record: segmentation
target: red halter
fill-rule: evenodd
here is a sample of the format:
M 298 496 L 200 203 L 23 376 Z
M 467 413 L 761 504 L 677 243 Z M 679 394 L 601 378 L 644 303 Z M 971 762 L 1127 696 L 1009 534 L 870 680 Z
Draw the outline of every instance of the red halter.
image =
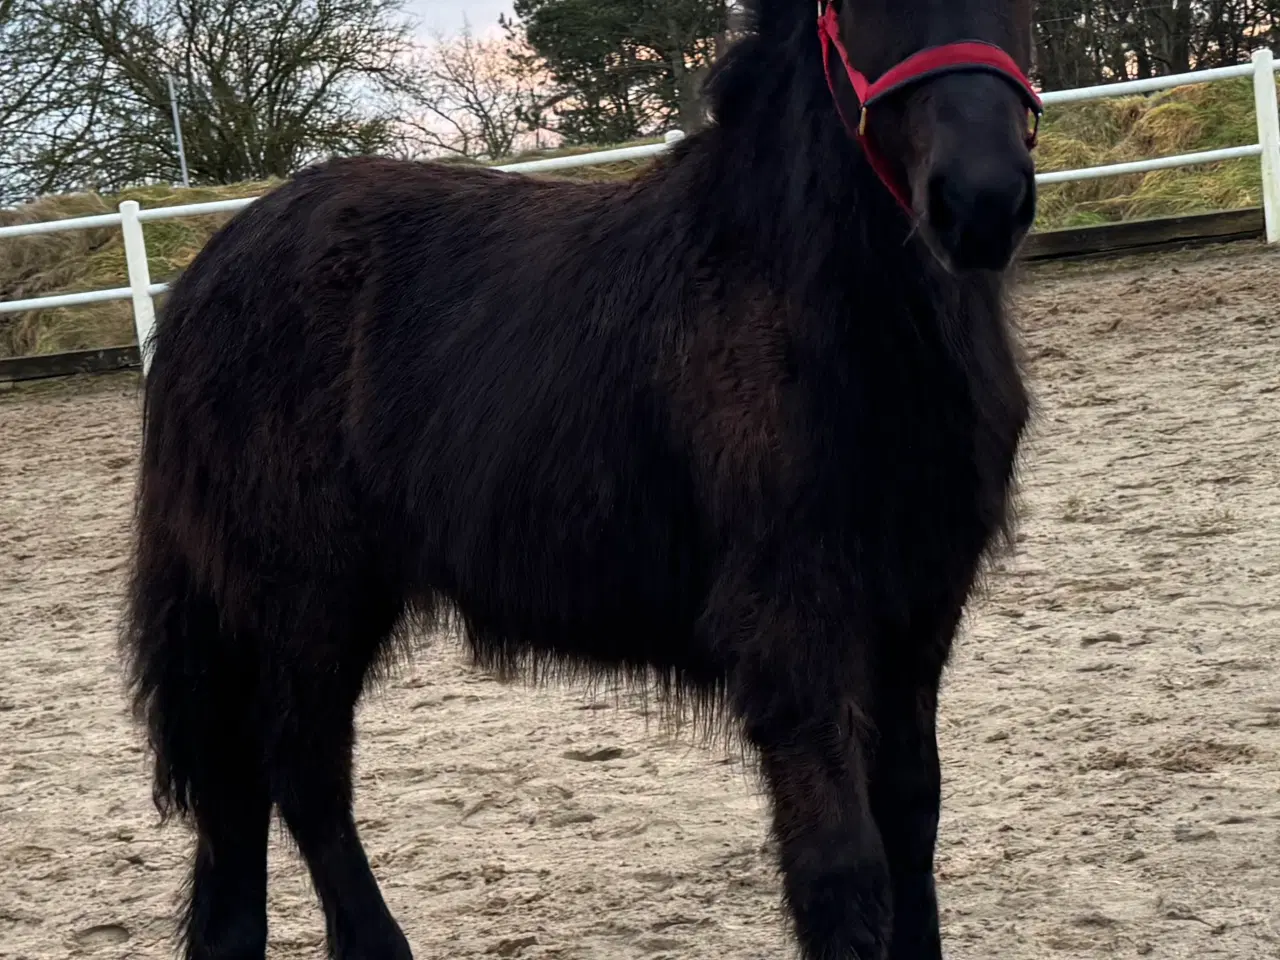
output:
M 896 180 L 885 157 L 867 134 L 869 108 L 878 100 L 898 90 L 940 75 L 962 71 L 984 71 L 996 74 L 1015 86 L 1034 119 L 1026 140 L 1029 150 L 1035 147 L 1043 109 L 1040 98 L 1023 72 L 1006 52 L 994 45 L 978 41 L 961 41 L 921 50 L 889 69 L 873 83 L 853 67 L 840 36 L 835 0 L 819 0 L 818 27 L 826 79 L 838 112 L 846 127 L 859 143 L 873 169 L 889 191 L 910 214 L 912 209 L 906 185 Z M 856 125 L 849 122 L 837 96 L 830 52 L 833 47 L 837 52 L 859 101 L 860 116 Z

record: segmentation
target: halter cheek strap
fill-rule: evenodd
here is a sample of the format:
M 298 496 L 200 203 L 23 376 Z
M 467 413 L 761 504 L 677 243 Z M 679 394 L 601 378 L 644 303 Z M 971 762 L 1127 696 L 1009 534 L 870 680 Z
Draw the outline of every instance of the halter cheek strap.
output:
M 864 74 L 853 67 L 840 36 L 838 14 L 834 0 L 819 0 L 818 28 L 825 76 L 837 110 L 845 126 L 860 144 L 873 170 L 902 207 L 910 213 L 911 205 L 908 187 L 896 177 L 892 166 L 877 146 L 868 129 L 870 109 L 877 101 L 904 88 L 947 74 L 965 71 L 981 71 L 995 74 L 1013 85 L 1021 96 L 1032 119 L 1026 141 L 1029 150 L 1035 147 L 1043 108 L 1040 98 L 1023 72 L 1008 54 L 997 46 L 979 41 L 962 41 L 924 49 L 893 66 L 874 82 L 869 82 Z M 837 93 L 832 53 L 834 49 L 858 99 L 857 123 L 851 122 Z

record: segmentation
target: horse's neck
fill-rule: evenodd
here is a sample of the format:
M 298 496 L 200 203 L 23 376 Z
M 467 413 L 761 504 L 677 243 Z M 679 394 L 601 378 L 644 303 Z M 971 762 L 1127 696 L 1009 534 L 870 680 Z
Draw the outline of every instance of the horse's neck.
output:
M 746 171 L 733 201 L 748 212 L 742 220 L 749 226 L 725 242 L 742 244 L 773 282 L 773 294 L 814 316 L 793 318 L 799 337 L 811 333 L 831 344 L 840 341 L 859 351 L 883 351 L 890 362 L 926 351 L 966 379 L 984 380 L 991 371 L 983 371 L 977 358 L 1007 352 L 1008 342 L 1002 276 L 992 273 L 951 274 L 930 252 L 899 205 L 860 157 L 850 157 L 847 151 L 834 160 L 829 149 L 806 153 L 801 144 L 787 154 L 788 165 Z M 832 329 L 847 327 L 845 337 L 828 339 Z
M 920 282 L 947 283 L 921 243 L 911 237 L 913 226 L 841 128 L 799 130 L 761 123 L 706 131 L 686 160 L 691 170 L 673 196 L 673 217 L 691 217 L 704 221 L 693 226 L 694 232 L 718 236 L 720 243 L 783 274 L 788 285 L 802 285 L 826 264 L 834 264 L 838 275 L 823 278 L 824 287 L 844 282 L 862 289 L 883 282 L 901 282 L 905 273 Z

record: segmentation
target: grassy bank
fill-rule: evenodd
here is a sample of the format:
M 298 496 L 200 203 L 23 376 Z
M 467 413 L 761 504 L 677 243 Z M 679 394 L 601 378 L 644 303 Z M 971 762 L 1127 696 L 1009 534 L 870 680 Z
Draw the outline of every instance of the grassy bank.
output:
M 1258 137 L 1250 79 L 1239 79 L 1206 85 L 1186 86 L 1148 97 L 1141 96 L 1086 102 L 1048 112 L 1037 160 L 1040 171 L 1071 169 L 1257 143 Z M 1258 159 L 1250 158 L 1207 165 L 1065 184 L 1041 189 L 1038 227 L 1044 229 L 1261 205 L 1261 179 Z
M 1184 87 L 1153 96 L 1104 100 L 1051 110 L 1046 119 L 1037 160 L 1042 171 L 1076 168 L 1257 142 L 1250 80 Z M 1042 189 L 1037 227 L 1043 229 L 1259 205 L 1261 201 L 1260 167 L 1254 158 L 1206 166 L 1066 184 Z M 102 229 L 0 241 L 0 300 L 123 285 L 126 271 L 119 229 Z M 127 301 L 17 315 L 0 315 L 0 357 L 124 344 L 134 340 L 130 307 Z M 186 190 L 151 186 L 104 197 L 90 193 L 46 198 L 13 211 L 0 211 L 0 225 L 113 212 L 120 200 L 133 199 L 148 207 L 259 195 L 275 184 L 246 183 Z M 227 216 L 208 216 L 150 223 L 145 227 L 151 275 L 156 282 L 169 279 L 185 266 Z M 561 175 L 577 179 L 625 179 L 644 163 L 626 163 L 564 171 Z M 575 148 L 536 155 L 551 156 L 587 152 L 595 148 Z

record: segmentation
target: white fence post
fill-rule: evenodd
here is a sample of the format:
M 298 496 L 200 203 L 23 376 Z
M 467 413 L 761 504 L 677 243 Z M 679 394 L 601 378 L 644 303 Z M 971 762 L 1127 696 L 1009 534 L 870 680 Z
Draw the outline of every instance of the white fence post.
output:
M 1272 244 L 1280 243 L 1280 108 L 1278 104 L 1273 51 L 1263 48 L 1252 54 L 1255 101 L 1260 145 L 1262 149 L 1261 161 L 1263 201 L 1267 243 Z
M 150 362 L 149 340 L 155 324 L 155 308 L 150 292 L 151 285 L 144 237 L 141 223 L 138 217 L 140 206 L 136 201 L 128 200 L 119 204 L 128 276 L 133 308 L 135 327 L 144 378 L 149 370 Z

